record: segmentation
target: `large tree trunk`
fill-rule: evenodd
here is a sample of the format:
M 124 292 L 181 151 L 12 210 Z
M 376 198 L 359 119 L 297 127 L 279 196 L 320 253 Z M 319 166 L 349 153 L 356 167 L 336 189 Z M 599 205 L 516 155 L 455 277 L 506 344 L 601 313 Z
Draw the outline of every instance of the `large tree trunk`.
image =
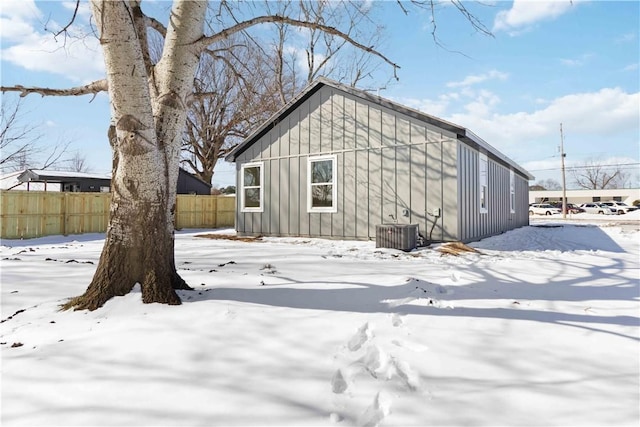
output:
M 196 49 L 188 47 L 202 37 L 206 5 L 201 2 L 176 0 L 174 4 L 162 58 L 151 74 L 147 58 L 146 36 L 138 37 L 131 7 L 136 2 L 92 0 L 91 4 L 104 52 L 112 111 L 112 124 L 109 134 L 114 156 L 110 218 L 105 243 L 96 272 L 90 285 L 84 294 L 71 300 L 65 307 L 94 310 L 114 296 L 127 294 L 137 282 L 141 285 L 143 303 L 181 304 L 174 289 L 189 289 L 176 270 L 174 255 L 174 218 L 181 135 L 186 121 L 186 97 L 191 92 L 195 70 L 199 57 Z

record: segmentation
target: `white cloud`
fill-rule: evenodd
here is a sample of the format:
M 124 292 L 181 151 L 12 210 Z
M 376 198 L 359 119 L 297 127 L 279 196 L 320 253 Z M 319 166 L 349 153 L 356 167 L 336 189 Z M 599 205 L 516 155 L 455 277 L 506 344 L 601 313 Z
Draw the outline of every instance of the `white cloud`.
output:
M 559 160 L 557 150 L 560 140 L 559 125 L 563 124 L 565 135 L 565 150 L 571 154 L 567 164 L 583 162 L 589 157 L 633 156 L 637 149 L 637 136 L 640 132 L 640 93 L 628 93 L 619 88 L 606 88 L 593 92 L 578 93 L 551 99 L 532 99 L 535 110 L 531 111 L 497 112 L 502 99 L 493 92 L 464 87 L 459 91 L 439 96 L 435 99 L 401 99 L 396 101 L 469 129 L 493 146 L 529 170 L 551 169 Z M 535 172 L 536 178 L 556 177 L 557 171 Z
M 511 9 L 499 12 L 496 16 L 493 28 L 493 32 L 504 31 L 517 31 L 524 30 L 538 22 L 548 20 L 552 20 L 565 13 L 573 7 L 577 1 L 563 0 L 548 1 L 528 0 L 514 0 Z
M 506 80 L 509 76 L 508 74 L 496 70 L 492 70 L 487 73 L 482 74 L 478 75 L 470 75 L 466 77 L 461 81 L 457 82 L 449 82 L 445 85 L 448 87 L 464 87 L 473 85 L 489 80 Z
M 0 37 L 4 42 L 23 39 L 22 38 L 28 36 L 32 33 L 33 29 L 30 20 L 39 20 L 43 16 L 36 6 L 33 0 L 4 0 L 0 5 Z
M 30 19 L 34 17 L 41 17 L 42 15 L 36 5 L 34 0 L 3 0 L 0 7 L 0 16 L 13 18 L 14 19 Z
M 2 62 L 6 61 L 28 70 L 52 73 L 63 76 L 75 84 L 80 84 L 101 78 L 105 75 L 101 48 L 98 41 L 94 36 L 85 34 L 88 16 L 86 7 L 80 10 L 75 22 L 69 29 L 68 37 L 60 36 L 55 38 L 53 34 L 44 30 L 41 20 L 43 15 L 32 1 L 15 1 L 17 8 L 3 6 L 1 14 L 2 36 L 9 46 L 0 51 Z M 49 30 L 63 28 L 54 20 L 50 20 L 45 24 Z M 11 37 L 6 37 L 5 32 L 11 33 Z
M 550 101 L 542 108 L 532 112 L 519 112 L 503 114 L 492 112 L 491 107 L 496 103 L 494 98 L 480 92 L 475 100 L 466 106 L 466 112 L 452 114 L 446 119 L 470 129 L 499 149 L 507 152 L 519 151 L 533 153 L 543 141 L 546 145 L 548 156 L 559 139 L 559 124 L 562 123 L 575 139 L 598 139 L 602 141 L 625 132 L 633 132 L 637 135 L 640 131 L 640 93 L 627 93 L 618 88 L 605 88 L 596 92 L 567 95 Z M 583 146 L 584 152 L 588 151 L 589 147 Z M 597 147 L 602 148 L 602 143 Z
M 400 104 L 404 105 L 437 117 L 444 117 L 448 109 L 452 103 L 458 101 L 460 98 L 460 94 L 456 93 L 440 95 L 436 100 L 428 99 L 424 99 L 406 98 L 394 100 Z
M 633 63 L 635 64 L 631 64 L 623 68 L 622 71 L 628 72 L 629 71 L 637 71 L 639 68 L 639 64 L 637 63 Z
M 587 54 L 583 54 L 575 58 L 570 58 L 560 59 L 560 61 L 563 65 L 571 67 L 578 67 L 583 66 L 595 55 L 588 53 Z
M 635 32 L 631 32 L 622 35 L 618 37 L 615 41 L 617 43 L 627 43 L 635 41 L 637 39 L 637 35 Z

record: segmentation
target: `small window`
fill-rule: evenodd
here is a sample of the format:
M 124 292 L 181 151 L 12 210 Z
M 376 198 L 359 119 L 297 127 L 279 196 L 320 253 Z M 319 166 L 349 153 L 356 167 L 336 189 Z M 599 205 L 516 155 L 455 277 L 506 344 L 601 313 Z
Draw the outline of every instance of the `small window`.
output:
M 515 213 L 515 176 L 513 171 L 511 169 L 510 174 L 510 211 L 511 213 Z
M 248 163 L 242 165 L 241 172 L 242 185 L 241 200 L 241 210 L 244 212 L 263 212 L 263 167 L 262 163 Z
M 488 158 L 485 154 L 480 153 L 479 158 L 479 185 L 480 213 L 488 213 Z
M 308 212 L 337 212 L 336 195 L 337 195 L 336 176 L 336 156 L 321 156 L 309 158 L 308 162 Z
M 599 202 L 601 201 L 601 197 L 595 196 L 593 197 L 592 198 L 592 202 Z

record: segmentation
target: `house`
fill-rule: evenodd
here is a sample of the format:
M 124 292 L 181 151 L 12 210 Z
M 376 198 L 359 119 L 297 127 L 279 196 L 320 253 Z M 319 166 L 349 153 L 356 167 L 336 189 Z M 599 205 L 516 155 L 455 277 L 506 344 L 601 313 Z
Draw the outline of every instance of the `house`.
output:
M 211 194 L 211 185 L 202 180 L 196 176 L 192 174 L 181 168 L 180 167 L 179 171 L 177 187 L 177 194 L 209 195 Z
M 77 172 L 31 169 L 26 169 L 3 177 L 3 182 L 7 182 L 7 188 L 3 184 L 3 189 L 11 190 L 40 191 L 84 192 L 109 192 L 110 184 L 110 175 L 106 174 L 97 174 Z M 5 181 L 5 178 L 13 176 L 14 183 L 12 185 L 10 180 Z
M 239 235 L 304 236 L 343 239 L 375 239 L 377 227 L 384 224 L 415 225 L 428 241 L 473 241 L 528 224 L 528 181 L 533 178 L 528 172 L 467 129 L 435 117 L 354 88 L 322 78 L 314 82 L 248 137 L 227 156 L 227 160 L 236 162 L 238 196 L 236 214 L 236 228 Z
M 20 171 L 15 171 L 1 175 L 0 176 L 0 190 L 23 190 L 23 191 L 27 190 L 27 183 L 22 182 L 17 179 L 25 170 L 18 170 Z M 45 183 L 31 183 L 30 190 L 35 191 L 44 191 Z M 49 192 L 50 191 L 60 191 L 60 184 L 49 184 L 47 188 Z
M 95 174 L 65 171 L 27 169 L 22 171 L 14 172 L 0 177 L 0 181 L 3 190 L 48 191 L 79 192 L 110 192 L 111 174 Z M 209 195 L 211 191 L 211 185 L 203 181 L 181 168 L 179 172 L 177 190 L 177 194 L 188 194 Z

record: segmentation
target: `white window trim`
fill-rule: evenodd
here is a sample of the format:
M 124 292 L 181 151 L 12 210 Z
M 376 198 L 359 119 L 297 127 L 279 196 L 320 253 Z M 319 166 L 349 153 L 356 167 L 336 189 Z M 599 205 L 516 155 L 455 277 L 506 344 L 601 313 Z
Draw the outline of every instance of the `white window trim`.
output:
M 510 211 L 512 214 L 515 213 L 515 208 L 516 210 L 515 203 L 515 175 L 513 170 L 510 170 L 510 192 L 509 196 L 510 204 Z
M 489 168 L 488 159 L 487 155 L 483 153 L 479 153 L 478 176 L 479 185 L 478 189 L 479 193 L 479 207 L 480 213 L 484 214 L 488 213 L 488 173 Z M 482 190 L 485 186 L 484 201 L 486 206 L 482 206 Z M 485 166 L 483 169 L 483 164 Z
M 240 191 L 241 207 L 241 212 L 264 212 L 264 162 L 253 162 L 251 163 L 246 163 L 241 165 L 240 181 L 241 193 Z M 244 172 L 245 168 L 251 168 L 253 167 L 259 167 L 260 171 L 260 180 L 259 193 L 260 207 L 245 207 L 245 195 Z
M 307 162 L 307 212 L 312 213 L 337 213 L 337 155 L 322 155 L 318 156 L 308 157 Z M 332 207 L 312 207 L 312 193 L 311 189 L 312 185 L 311 180 L 312 163 L 319 161 L 331 160 L 332 162 Z

